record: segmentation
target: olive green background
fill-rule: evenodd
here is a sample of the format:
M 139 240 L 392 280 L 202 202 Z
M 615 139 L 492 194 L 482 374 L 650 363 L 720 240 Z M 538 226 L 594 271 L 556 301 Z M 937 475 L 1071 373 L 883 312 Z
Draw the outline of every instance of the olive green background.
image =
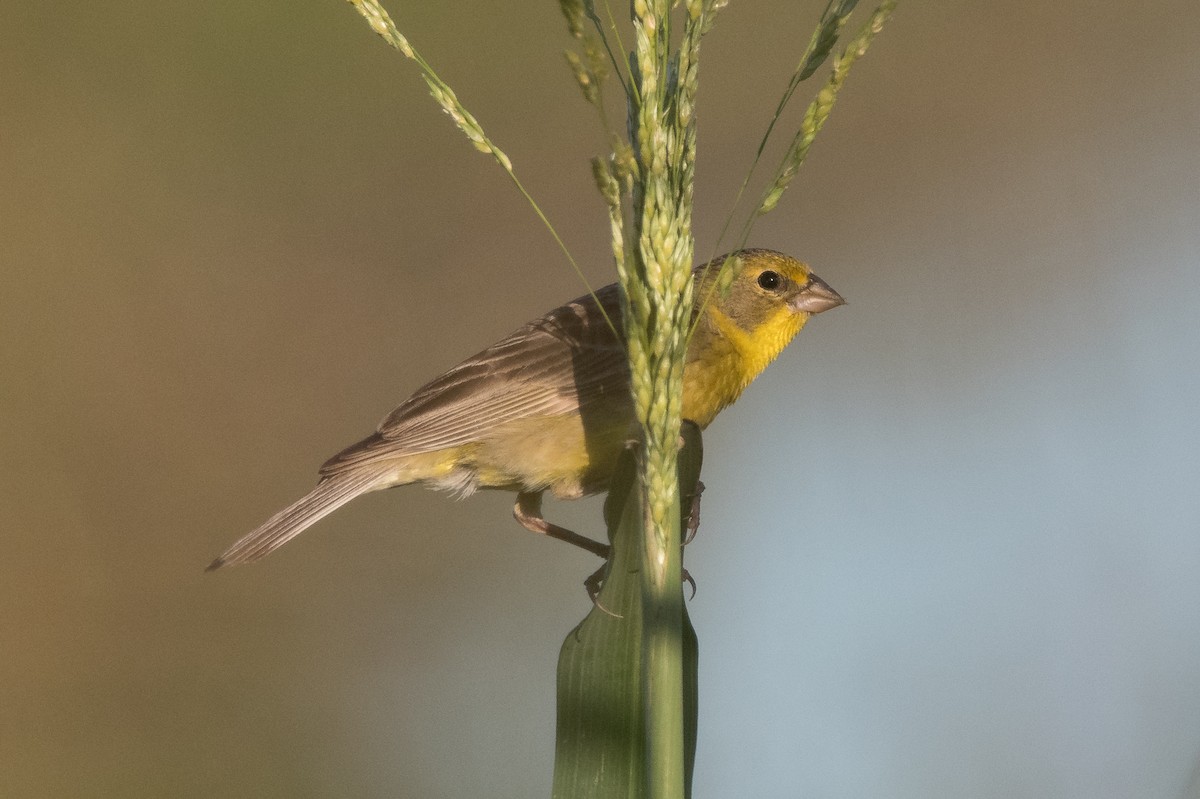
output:
M 427 96 L 415 72 L 342 2 L 100 3 L 3 3 L 0 12 L 0 789 L 2 797 L 524 797 L 548 795 L 552 765 L 555 661 L 560 640 L 589 608 L 581 583 L 595 559 L 517 528 L 506 495 L 484 494 L 462 503 L 411 487 L 363 498 L 259 565 L 204 575 L 216 552 L 309 488 L 321 460 L 360 436 L 419 384 L 583 288 L 505 175 L 467 144 Z M 806 258 L 850 303 L 818 319 L 706 437 L 704 525 L 687 558 L 700 589 L 690 607 L 702 648 L 697 797 L 1200 797 L 1200 338 L 1200 22 L 1193 2 L 906 2 L 856 69 L 792 191 L 750 241 Z M 390 3 L 395 19 L 502 146 L 596 284 L 612 280 L 607 224 L 586 163 L 604 144 L 560 56 L 568 41 L 555 3 Z M 696 220 L 698 251 L 707 256 L 771 111 L 823 4 L 734 1 L 703 48 Z M 550 503 L 552 517 L 598 536 L 599 502 Z

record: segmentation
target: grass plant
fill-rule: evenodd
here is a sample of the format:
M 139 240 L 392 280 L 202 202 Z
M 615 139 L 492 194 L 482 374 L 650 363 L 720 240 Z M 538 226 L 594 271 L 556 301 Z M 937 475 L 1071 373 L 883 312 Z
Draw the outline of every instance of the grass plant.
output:
M 595 107 L 611 150 L 591 162 L 594 178 L 607 208 L 615 269 L 622 288 L 622 322 L 629 360 L 633 398 L 640 430 L 610 491 L 605 514 L 613 550 L 596 607 L 567 638 L 559 657 L 558 724 L 554 795 L 566 799 L 624 797 L 675 799 L 690 795 L 696 740 L 698 646 L 682 600 L 682 508 L 690 507 L 700 473 L 700 433 L 681 418 L 683 367 L 693 313 L 691 269 L 696 256 L 692 232 L 700 46 L 729 0 L 631 0 L 628 23 L 619 22 L 608 0 L 559 0 L 575 46 L 565 57 L 586 102 Z M 755 221 L 778 206 L 824 124 L 853 64 L 863 55 L 895 7 L 897 0 L 884 0 L 845 48 L 834 51 L 858 0 L 829 0 L 770 120 L 718 240 L 723 240 L 775 131 L 800 84 L 818 72 L 833 53 L 831 72 L 808 106 L 755 207 L 741 224 L 734 251 L 748 243 Z M 400 32 L 377 0 L 349 0 L 381 38 L 416 64 L 434 99 L 476 149 L 491 155 L 531 205 L 582 280 L 582 271 L 552 224 L 518 178 L 511 161 L 428 62 Z M 614 83 L 627 113 L 622 131 L 613 126 L 608 88 Z

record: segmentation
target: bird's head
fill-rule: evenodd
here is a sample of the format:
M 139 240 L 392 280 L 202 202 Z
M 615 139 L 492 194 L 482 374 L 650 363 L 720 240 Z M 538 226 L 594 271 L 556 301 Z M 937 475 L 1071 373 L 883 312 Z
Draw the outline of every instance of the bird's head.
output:
M 760 249 L 749 249 L 723 256 L 697 269 L 698 283 L 695 298 L 697 306 L 711 305 L 713 310 L 750 334 L 763 328 L 781 326 L 799 328 L 811 316 L 844 304 L 845 300 L 803 263 L 782 253 Z M 726 273 L 722 276 L 722 264 L 730 259 L 734 260 L 725 267 Z

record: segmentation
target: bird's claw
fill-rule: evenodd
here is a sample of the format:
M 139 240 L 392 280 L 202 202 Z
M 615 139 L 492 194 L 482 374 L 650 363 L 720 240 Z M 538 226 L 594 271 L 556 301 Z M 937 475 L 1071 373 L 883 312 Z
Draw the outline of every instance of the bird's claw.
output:
M 689 601 L 695 598 L 697 589 L 697 585 L 695 580 L 686 569 L 682 569 L 681 573 L 681 577 L 690 587 L 692 592 Z
M 615 618 L 623 618 L 621 615 L 607 609 L 599 600 L 599 594 L 603 586 L 605 573 L 610 563 L 606 561 L 602 566 L 585 579 L 584 586 L 590 600 L 596 608 L 609 615 Z
M 608 564 L 606 563 L 585 579 L 584 586 L 590 600 L 595 607 L 615 618 L 623 618 L 623 616 L 607 609 L 599 600 L 599 594 L 603 587 L 605 574 Z M 695 580 L 687 569 L 681 569 L 681 578 L 691 589 L 691 595 L 687 598 L 693 600 L 697 592 L 697 584 Z
M 686 531 L 684 538 L 683 545 L 690 544 L 698 532 L 700 521 L 700 514 L 701 496 L 705 489 L 703 481 L 697 480 L 695 490 L 693 494 L 687 522 Z

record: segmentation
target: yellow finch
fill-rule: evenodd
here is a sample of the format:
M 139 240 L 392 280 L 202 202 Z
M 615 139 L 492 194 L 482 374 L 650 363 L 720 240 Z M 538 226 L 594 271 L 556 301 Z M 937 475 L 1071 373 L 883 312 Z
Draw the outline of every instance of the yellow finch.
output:
M 618 288 L 614 283 L 551 311 L 425 385 L 383 420 L 374 434 L 334 456 L 320 468 L 320 481 L 311 492 L 235 543 L 208 568 L 251 561 L 266 555 L 347 502 L 369 491 L 416 483 L 466 496 L 483 487 L 517 491 L 516 518 L 528 529 L 566 540 L 604 556 L 607 546 L 544 521 L 539 513 L 543 491 L 568 500 L 606 490 L 635 420 L 623 337 Z M 839 306 L 844 299 L 800 262 L 776 251 L 756 249 L 735 252 L 735 275 L 727 291 L 712 291 L 723 258 L 694 269 L 696 312 L 684 369 L 683 416 L 704 428 L 782 351 L 812 315 Z M 615 332 L 597 306 L 597 301 L 617 328 Z

